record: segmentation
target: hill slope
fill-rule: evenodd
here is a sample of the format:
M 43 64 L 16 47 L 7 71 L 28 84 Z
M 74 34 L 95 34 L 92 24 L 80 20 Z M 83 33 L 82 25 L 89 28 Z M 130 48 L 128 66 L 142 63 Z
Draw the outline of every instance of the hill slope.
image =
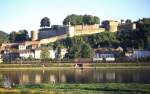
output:
M 8 34 L 0 30 L 0 45 L 5 42 L 8 42 L 9 41 L 9 37 Z

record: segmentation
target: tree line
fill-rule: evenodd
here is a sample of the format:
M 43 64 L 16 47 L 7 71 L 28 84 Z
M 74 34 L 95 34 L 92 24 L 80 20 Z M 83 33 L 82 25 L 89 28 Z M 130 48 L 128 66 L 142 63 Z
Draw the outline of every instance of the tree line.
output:
M 70 22 L 70 25 L 74 26 L 75 25 L 84 25 L 82 24 L 87 25 L 99 24 L 100 22 L 100 21 L 99 17 L 90 15 L 81 15 L 71 14 L 73 15 L 68 15 L 63 21 L 63 25 L 69 25 Z

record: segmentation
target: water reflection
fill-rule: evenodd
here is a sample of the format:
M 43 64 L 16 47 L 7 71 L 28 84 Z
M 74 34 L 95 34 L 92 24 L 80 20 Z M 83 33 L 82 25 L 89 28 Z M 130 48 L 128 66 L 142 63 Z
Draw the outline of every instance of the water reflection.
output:
M 144 83 L 150 83 L 150 70 L 146 69 L 148 70 L 126 70 L 118 69 L 114 70 L 114 69 L 109 70 L 95 69 L 74 69 L 70 70 L 47 70 L 39 71 L 41 70 L 35 71 L 0 71 L 0 77 L 4 79 L 3 82 L 7 83 L 8 82 L 12 84 L 12 83 L 19 84 L 24 84 L 33 83 L 37 84 L 44 83 L 99 83 L 104 82 L 102 83 L 111 82 L 118 82 L 127 83 L 131 82 Z

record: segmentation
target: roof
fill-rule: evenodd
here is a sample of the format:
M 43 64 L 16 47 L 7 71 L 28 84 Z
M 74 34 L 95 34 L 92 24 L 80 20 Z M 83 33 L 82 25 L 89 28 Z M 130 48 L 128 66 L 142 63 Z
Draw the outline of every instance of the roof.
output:
M 97 48 L 99 49 L 94 49 L 95 53 L 106 54 L 117 54 L 118 52 L 118 51 L 110 49 L 102 48 Z

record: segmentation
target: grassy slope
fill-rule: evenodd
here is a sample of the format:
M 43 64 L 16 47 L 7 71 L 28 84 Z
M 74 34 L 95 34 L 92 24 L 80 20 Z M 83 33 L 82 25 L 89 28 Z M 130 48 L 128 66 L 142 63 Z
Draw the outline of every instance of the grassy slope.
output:
M 19 85 L 15 87 L 12 89 L 8 90 L 4 89 L 0 89 L 0 92 L 8 91 L 11 92 L 19 92 L 17 93 L 9 93 L 12 94 L 19 94 L 24 91 L 25 92 L 29 92 L 27 93 L 22 93 L 25 94 L 31 94 L 35 93 L 38 94 L 35 92 L 46 92 L 44 93 L 37 93 L 40 94 L 56 94 L 54 93 L 59 94 L 55 92 L 71 92 L 67 94 L 87 94 L 87 91 L 88 92 L 92 92 L 93 93 L 88 93 L 88 94 L 103 94 L 102 92 L 110 92 L 105 94 L 116 94 L 116 93 L 116 92 L 120 92 L 121 93 L 117 93 L 118 94 L 150 94 L 150 84 L 137 84 L 133 83 L 131 84 L 115 83 L 100 83 L 98 84 L 47 84 L 31 85 Z M 64 93 L 59 93 L 62 94 L 66 94 Z M 47 93 L 50 92 L 52 93 Z M 75 91 L 77 92 L 74 92 Z

